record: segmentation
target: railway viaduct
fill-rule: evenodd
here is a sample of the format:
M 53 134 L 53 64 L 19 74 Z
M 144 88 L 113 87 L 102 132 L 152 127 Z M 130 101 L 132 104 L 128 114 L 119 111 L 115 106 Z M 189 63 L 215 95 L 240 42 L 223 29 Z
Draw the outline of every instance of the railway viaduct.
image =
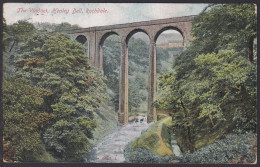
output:
M 103 51 L 102 47 L 106 38 L 111 35 L 117 35 L 120 37 L 121 45 L 121 56 L 120 71 L 119 104 L 118 119 L 120 123 L 124 124 L 124 125 L 128 123 L 128 42 L 132 35 L 138 32 L 143 32 L 148 35 L 150 41 L 149 60 L 148 99 L 147 123 L 157 120 L 156 110 L 153 106 L 153 102 L 155 101 L 156 97 L 156 41 L 158 37 L 163 31 L 170 30 L 177 30 L 182 35 L 183 39 L 183 43 L 184 47 L 189 45 L 191 38 L 191 34 L 192 20 L 197 16 L 184 16 L 182 17 L 178 17 L 163 19 L 130 23 L 105 26 L 92 27 L 66 31 L 62 32 L 68 34 L 72 38 L 83 43 L 88 42 L 88 56 L 90 64 L 101 71 L 103 71 Z

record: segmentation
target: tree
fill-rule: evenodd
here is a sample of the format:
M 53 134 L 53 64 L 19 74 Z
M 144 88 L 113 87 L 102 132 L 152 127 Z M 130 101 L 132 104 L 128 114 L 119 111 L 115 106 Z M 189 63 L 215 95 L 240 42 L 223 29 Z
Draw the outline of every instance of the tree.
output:
M 10 26 L 8 26 L 9 31 L 9 35 L 13 38 L 13 43 L 9 51 L 10 52 L 12 50 L 16 43 L 21 42 L 23 42 L 27 40 L 30 35 L 36 31 L 35 26 L 34 28 L 33 24 L 32 24 L 27 21 L 21 20 L 16 23 Z
M 69 30 L 77 29 L 81 28 L 77 25 L 72 25 L 68 23 L 64 22 L 60 24 L 58 24 L 57 27 L 56 25 L 54 30 L 57 31 L 62 31 Z
M 199 46 L 199 50 L 205 53 L 209 53 L 216 52 L 222 49 L 235 49 L 244 53 L 248 53 L 248 47 L 252 47 L 252 41 L 256 36 L 256 20 L 257 22 L 255 11 L 254 13 L 255 8 L 253 4 L 216 4 L 214 5 L 210 5 L 210 10 L 201 13 L 199 17 L 195 18 L 192 29 L 193 35 L 196 39 L 192 44 Z M 248 57 L 251 62 L 253 61 L 253 57 Z
M 212 143 L 226 134 L 231 132 L 242 133 L 246 131 L 251 131 L 256 132 L 256 63 L 250 58 L 248 58 L 248 43 L 250 38 L 256 34 L 256 16 L 254 12 L 254 6 L 251 4 L 218 4 L 212 6 L 196 17 L 193 23 L 192 33 L 195 39 L 190 46 L 177 57 L 173 68 L 174 72 L 164 74 L 160 79 L 160 86 L 163 92 L 161 96 L 157 101 L 157 107 L 172 110 L 174 130 L 178 137 L 186 141 L 181 143 L 183 150 L 193 150 Z
M 4 78 L 3 97 L 3 109 L 4 125 L 3 138 L 6 144 L 4 146 L 4 159 L 11 161 L 41 161 L 40 155 L 47 154 L 41 137 L 44 133 L 44 129 L 50 127 L 52 120 L 57 116 L 51 112 L 44 109 L 45 99 L 50 96 L 51 96 L 52 92 L 48 90 L 39 88 L 35 88 L 29 85 L 28 81 L 24 79 Z
M 83 47 L 81 45 L 74 42 L 64 35 L 47 36 L 33 35 L 27 42 L 24 47 L 20 47 L 20 59 L 16 61 L 17 72 L 15 77 L 28 79 L 32 85 L 52 91 L 52 95 L 45 100 L 47 104 L 46 108 L 54 113 L 56 117 L 51 127 L 47 129 L 43 135 L 43 138 L 48 150 L 52 152 L 55 157 L 63 161 L 79 161 L 84 160 L 84 154 L 88 153 L 89 145 L 88 140 L 93 137 L 93 131 L 96 126 L 96 122 L 93 114 L 107 98 L 105 92 L 106 86 L 104 82 L 105 80 L 101 73 L 91 68 L 85 55 Z

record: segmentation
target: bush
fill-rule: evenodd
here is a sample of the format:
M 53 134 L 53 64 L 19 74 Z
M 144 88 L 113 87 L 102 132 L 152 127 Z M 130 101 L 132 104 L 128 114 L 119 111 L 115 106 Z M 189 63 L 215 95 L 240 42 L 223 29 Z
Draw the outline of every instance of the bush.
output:
M 163 157 L 158 155 L 158 154 L 152 152 L 147 150 L 147 149 L 142 148 L 132 149 L 131 148 L 132 143 L 130 143 L 125 147 L 124 152 L 125 162 L 128 163 L 167 163 L 171 161 L 172 159 L 172 157 L 167 155 Z
M 235 162 L 239 163 L 243 162 L 244 163 L 252 163 L 255 161 L 256 157 L 253 153 L 250 152 L 250 146 L 251 146 L 248 139 L 253 136 L 255 136 L 254 134 L 250 133 L 245 133 L 247 134 L 237 135 L 234 134 L 226 136 L 226 138 L 212 144 L 206 147 L 204 147 L 195 152 L 191 153 L 188 152 L 183 155 L 183 157 L 179 158 L 180 162 L 183 163 L 231 163 Z

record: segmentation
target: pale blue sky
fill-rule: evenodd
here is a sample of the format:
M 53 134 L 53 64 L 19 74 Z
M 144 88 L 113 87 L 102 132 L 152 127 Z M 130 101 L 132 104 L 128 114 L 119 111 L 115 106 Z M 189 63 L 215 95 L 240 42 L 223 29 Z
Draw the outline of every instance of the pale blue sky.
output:
M 134 22 L 151 20 L 167 18 L 175 17 L 193 15 L 198 15 L 201 11 L 208 4 L 204 4 L 172 3 L 121 3 L 120 4 L 116 3 L 66 3 L 68 4 L 62 3 L 36 3 L 32 4 L 28 3 L 4 3 L 4 16 L 6 20 L 7 24 L 12 24 L 20 20 L 27 20 L 31 22 L 43 22 L 56 23 L 67 22 L 71 24 L 76 24 L 82 27 L 88 27 L 108 25 L 127 23 Z M 29 12 L 21 13 L 17 13 L 19 7 L 21 8 L 29 10 L 29 8 L 34 8 L 47 9 L 49 13 L 45 14 L 34 14 Z M 85 13 L 86 8 L 91 9 L 105 9 L 109 12 L 102 14 L 89 14 Z M 52 14 L 51 12 L 53 8 L 64 9 L 70 10 L 68 14 Z M 74 8 L 78 9 L 81 8 L 83 9 L 83 13 L 77 14 L 71 14 Z

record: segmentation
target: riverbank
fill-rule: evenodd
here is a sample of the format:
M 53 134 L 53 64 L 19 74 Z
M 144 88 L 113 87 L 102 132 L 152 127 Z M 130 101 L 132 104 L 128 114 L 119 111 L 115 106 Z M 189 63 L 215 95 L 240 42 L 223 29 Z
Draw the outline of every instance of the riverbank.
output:
M 124 126 L 121 126 L 116 129 L 110 134 L 106 136 L 101 140 L 99 141 L 97 145 L 93 148 L 92 153 L 94 156 L 90 162 L 105 163 L 121 163 L 125 162 L 124 151 L 124 149 L 128 143 L 129 143 L 134 139 L 138 137 L 149 127 L 154 123 L 147 124 L 146 122 L 132 122 Z
M 138 138 L 132 142 L 127 145 L 124 151 L 126 162 L 137 163 L 166 163 L 172 160 L 174 156 L 174 151 L 173 153 L 172 145 L 177 145 L 176 141 L 172 141 L 172 138 L 170 130 L 168 127 L 171 125 L 171 117 L 165 117 L 158 121 L 152 126 L 144 133 Z M 179 151 L 178 156 L 180 153 Z

